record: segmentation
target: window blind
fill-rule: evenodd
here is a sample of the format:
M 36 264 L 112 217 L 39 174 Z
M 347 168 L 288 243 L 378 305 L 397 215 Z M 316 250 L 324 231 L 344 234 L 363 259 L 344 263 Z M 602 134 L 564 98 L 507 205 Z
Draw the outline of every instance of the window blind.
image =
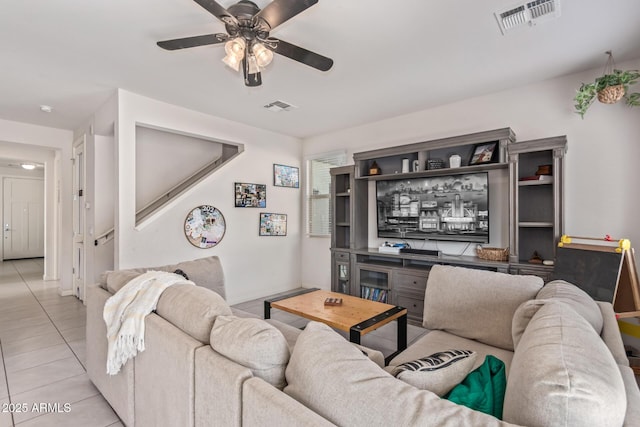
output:
M 329 236 L 331 231 L 330 184 L 331 180 L 330 171 L 331 168 L 346 164 L 346 153 L 343 151 L 322 154 L 311 157 L 307 160 L 306 213 L 307 223 L 306 232 L 308 236 Z

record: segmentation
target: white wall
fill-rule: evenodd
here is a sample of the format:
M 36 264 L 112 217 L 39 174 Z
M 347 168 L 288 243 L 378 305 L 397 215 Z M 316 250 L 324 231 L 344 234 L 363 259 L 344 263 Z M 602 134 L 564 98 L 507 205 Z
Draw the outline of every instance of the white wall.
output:
M 570 235 L 600 237 L 609 234 L 615 238 L 628 237 L 635 246 L 640 246 L 640 229 L 637 225 L 637 214 L 640 210 L 640 193 L 635 188 L 635 183 L 640 182 L 640 142 L 640 108 L 630 108 L 620 103 L 613 105 L 593 104 L 583 120 L 573 112 L 573 98 L 580 83 L 592 81 L 603 72 L 598 69 L 470 99 L 443 106 L 307 139 L 303 144 L 303 155 L 307 156 L 346 147 L 351 164 L 353 153 L 372 149 L 459 135 L 511 126 L 520 141 L 567 134 L 568 148 L 565 165 L 565 233 Z M 302 282 L 304 286 L 317 286 L 326 288 L 330 287 L 330 240 L 304 237 L 302 245 Z M 640 69 L 640 59 L 617 65 L 622 69 Z
M 115 267 L 120 268 L 161 265 L 218 254 L 222 262 L 226 280 L 227 299 L 231 304 L 300 286 L 301 218 L 301 190 L 273 186 L 273 162 L 300 167 L 301 145 L 298 139 L 262 130 L 143 97 L 123 90 L 118 90 L 118 114 L 116 130 L 116 147 L 117 180 L 116 201 L 118 208 L 116 216 Z M 195 187 L 173 201 L 151 220 L 135 228 L 136 124 L 143 125 L 230 143 L 244 144 L 245 151 Z M 188 212 L 200 204 L 209 204 L 218 208 L 225 217 L 227 228 L 223 240 L 215 247 L 204 250 L 192 246 L 184 236 L 183 225 Z M 233 182 L 267 183 L 267 209 L 234 208 Z M 260 211 L 288 214 L 288 235 L 284 237 L 258 237 L 258 224 Z
M 45 257 L 44 280 L 59 280 L 59 290 L 61 294 L 70 295 L 72 291 L 71 286 L 71 247 L 72 235 L 62 230 L 71 230 L 71 211 L 72 207 L 70 158 L 71 158 L 72 131 L 51 128 L 4 120 L 0 120 L 0 157 L 29 160 L 45 164 Z
M 165 131 L 138 126 L 136 132 L 136 211 L 141 210 L 204 167 L 222 156 L 222 144 L 193 137 Z

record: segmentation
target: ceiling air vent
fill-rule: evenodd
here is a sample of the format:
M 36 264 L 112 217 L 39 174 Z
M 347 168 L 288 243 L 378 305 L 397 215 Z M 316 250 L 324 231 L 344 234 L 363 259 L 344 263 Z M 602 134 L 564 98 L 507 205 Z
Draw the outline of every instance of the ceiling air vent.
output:
M 560 0 L 537 0 L 528 2 L 497 12 L 494 14 L 498 22 L 502 34 L 506 34 L 506 32 L 520 26 L 527 24 L 531 26 L 541 22 L 556 18 L 560 16 Z
M 277 112 L 284 111 L 288 111 L 297 107 L 291 104 L 287 103 L 283 101 L 278 100 L 270 103 L 266 105 L 263 107 L 271 111 Z

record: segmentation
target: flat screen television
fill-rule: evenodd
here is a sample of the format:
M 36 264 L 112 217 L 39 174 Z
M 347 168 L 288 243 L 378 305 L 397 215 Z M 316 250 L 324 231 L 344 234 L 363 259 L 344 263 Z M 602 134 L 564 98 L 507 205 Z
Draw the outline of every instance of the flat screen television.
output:
M 485 243 L 489 242 L 489 189 L 487 172 L 481 172 L 418 178 L 376 181 L 377 217 L 378 238 L 421 239 Z

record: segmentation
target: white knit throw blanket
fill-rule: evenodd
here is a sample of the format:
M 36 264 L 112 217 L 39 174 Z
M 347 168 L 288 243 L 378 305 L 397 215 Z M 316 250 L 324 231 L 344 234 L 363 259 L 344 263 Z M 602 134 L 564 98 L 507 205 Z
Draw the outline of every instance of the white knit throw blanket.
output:
M 138 351 L 144 351 L 145 317 L 156 308 L 159 299 L 162 293 L 167 287 L 177 284 L 195 284 L 191 281 L 178 274 L 158 271 L 149 271 L 131 280 L 107 300 L 104 307 L 103 317 L 107 327 L 108 350 L 107 359 L 107 374 L 116 375 L 124 364 L 131 358 L 135 357 Z

